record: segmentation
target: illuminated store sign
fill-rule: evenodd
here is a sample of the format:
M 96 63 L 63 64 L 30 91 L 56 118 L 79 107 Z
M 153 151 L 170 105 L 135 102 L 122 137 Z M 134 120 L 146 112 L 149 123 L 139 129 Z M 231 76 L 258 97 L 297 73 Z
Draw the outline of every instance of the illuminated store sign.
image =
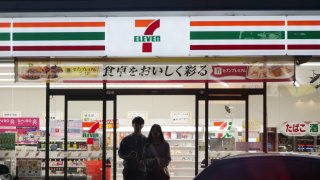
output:
M 121 57 L 131 56 L 135 57 L 142 56 L 189 56 L 189 17 L 131 17 L 108 17 L 107 20 L 108 25 L 107 30 L 107 55 L 111 57 Z

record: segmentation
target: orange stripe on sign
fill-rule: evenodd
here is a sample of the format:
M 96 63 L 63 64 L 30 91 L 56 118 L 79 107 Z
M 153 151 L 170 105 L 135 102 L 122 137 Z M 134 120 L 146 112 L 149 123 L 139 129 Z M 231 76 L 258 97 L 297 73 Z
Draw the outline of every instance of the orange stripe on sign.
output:
M 10 23 L 0 23 L 0 28 L 9 28 L 10 27 Z
M 190 26 L 283 26 L 285 25 L 285 21 L 191 21 L 190 24 Z
M 20 28 L 28 28 L 45 27 L 103 27 L 105 26 L 105 22 L 14 22 L 13 25 L 13 27 Z
M 288 21 L 288 26 L 305 26 L 316 25 L 320 25 L 320 21 L 318 20 L 311 20 L 307 21 Z
M 95 124 L 97 122 L 82 122 L 82 127 L 85 128 L 89 128 Z
M 155 20 L 135 20 L 135 27 L 147 27 Z
M 214 121 L 213 126 L 220 126 L 225 122 L 215 122 Z

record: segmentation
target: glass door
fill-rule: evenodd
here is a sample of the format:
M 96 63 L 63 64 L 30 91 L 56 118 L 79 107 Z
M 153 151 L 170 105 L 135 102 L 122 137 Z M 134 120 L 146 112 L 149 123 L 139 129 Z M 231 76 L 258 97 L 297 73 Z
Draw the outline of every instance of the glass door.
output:
M 113 176 L 113 163 L 114 149 L 113 144 L 114 108 L 114 101 L 106 101 L 106 105 L 104 110 L 103 99 L 96 99 L 84 98 L 85 100 L 81 98 L 73 98 L 67 97 L 65 104 L 66 121 L 64 125 L 67 129 L 67 133 L 61 146 L 64 151 L 64 159 L 55 159 L 53 163 L 57 165 L 56 174 L 63 172 L 62 176 L 66 176 L 70 179 L 96 180 L 107 179 L 111 179 Z M 103 176 L 103 161 L 104 151 L 106 160 L 105 179 Z M 106 134 L 103 133 L 103 119 L 106 118 Z M 104 111 L 106 112 L 106 117 L 103 116 Z M 105 139 L 105 148 L 103 142 Z
M 138 95 L 140 96 L 132 95 L 122 95 L 117 97 L 119 121 L 118 136 L 118 145 L 124 137 L 133 133 L 132 120 L 134 117 L 139 116 L 143 117 L 145 121 L 144 127 L 142 129 L 143 134 L 148 137 L 152 125 L 157 124 L 161 126 L 165 140 L 170 144 L 171 161 L 168 167 L 172 180 L 186 179 L 190 179 L 194 178 L 195 172 L 195 151 L 196 147 L 195 120 L 195 96 L 179 95 Z M 117 179 L 122 179 L 123 164 L 123 160 L 118 157 L 117 164 Z M 204 141 L 201 135 L 203 134 L 202 128 L 200 128 L 200 141 Z
M 220 101 L 209 100 L 209 112 L 208 133 L 209 131 L 208 140 L 208 146 L 209 158 L 211 161 L 222 158 L 227 156 L 236 155 L 240 151 L 244 151 L 242 143 L 246 141 L 245 134 L 245 114 L 246 110 L 245 101 L 219 100 Z
M 79 179 L 98 179 L 102 177 L 102 156 L 103 148 L 102 146 L 103 142 L 102 127 L 103 101 L 68 101 L 67 116 L 67 143 L 65 144 L 66 156 L 64 163 L 64 167 L 68 169 L 65 173 L 68 177 L 70 179 L 74 178 Z

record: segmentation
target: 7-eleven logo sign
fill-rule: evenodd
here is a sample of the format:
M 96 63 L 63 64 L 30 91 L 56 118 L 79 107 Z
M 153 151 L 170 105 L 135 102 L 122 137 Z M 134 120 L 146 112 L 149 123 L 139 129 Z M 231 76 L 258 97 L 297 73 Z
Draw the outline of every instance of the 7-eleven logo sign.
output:
M 218 131 L 217 134 L 217 138 L 232 138 L 234 137 L 232 131 L 231 133 L 232 127 L 232 122 L 221 122 L 217 121 L 219 122 L 214 122 L 213 125 L 217 130 Z
M 135 20 L 135 27 L 138 28 L 146 28 L 143 35 L 141 36 L 134 36 L 134 42 L 142 43 L 142 51 L 143 53 L 147 53 L 152 52 L 152 44 L 155 42 L 160 42 L 161 40 L 160 36 L 158 36 L 154 35 L 154 33 L 160 26 L 160 19 L 155 20 L 153 19 L 146 19 L 142 20 Z
M 99 127 L 99 122 L 96 122 L 92 124 L 88 132 L 84 132 L 83 135 L 84 138 L 87 138 L 87 144 L 93 144 L 94 142 L 94 138 L 100 137 L 99 136 L 99 134 L 94 132 L 96 132 L 96 131 Z

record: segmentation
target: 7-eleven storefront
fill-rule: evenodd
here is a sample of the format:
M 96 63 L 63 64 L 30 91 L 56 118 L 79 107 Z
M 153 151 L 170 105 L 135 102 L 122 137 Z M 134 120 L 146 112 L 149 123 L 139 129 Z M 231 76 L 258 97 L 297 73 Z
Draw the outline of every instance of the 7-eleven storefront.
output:
M 62 179 L 69 176 L 78 179 L 122 179 L 122 161 L 117 155 L 118 144 L 124 137 L 132 132 L 131 119 L 136 116 L 141 116 L 147 121 L 142 131 L 146 136 L 153 124 L 161 124 L 166 140 L 170 143 L 172 160 L 169 167 L 172 179 L 191 179 L 202 170 L 201 163 L 206 166 L 214 159 L 226 156 L 250 152 L 284 151 L 317 154 L 319 142 L 317 129 L 318 121 L 319 95 L 314 87 L 309 85 L 309 78 L 317 74 L 317 66 L 313 69 L 302 67 L 302 60 L 317 61 L 317 57 L 308 57 L 319 55 L 318 35 L 319 17 L 279 16 L 224 16 L 210 17 L 193 16 L 189 17 L 102 17 L 76 18 L 72 17 L 54 18 L 22 18 L 0 19 L 0 38 L 1 72 L 13 71 L 15 76 L 14 82 L 4 82 L 0 85 L 1 97 L 4 103 L 0 106 L 1 115 L 0 122 L 2 127 L 0 139 L 10 139 L 0 152 L 4 162 L 10 164 L 12 172 L 22 178 L 50 178 Z M 301 83 L 301 88 L 293 87 L 293 81 Z

